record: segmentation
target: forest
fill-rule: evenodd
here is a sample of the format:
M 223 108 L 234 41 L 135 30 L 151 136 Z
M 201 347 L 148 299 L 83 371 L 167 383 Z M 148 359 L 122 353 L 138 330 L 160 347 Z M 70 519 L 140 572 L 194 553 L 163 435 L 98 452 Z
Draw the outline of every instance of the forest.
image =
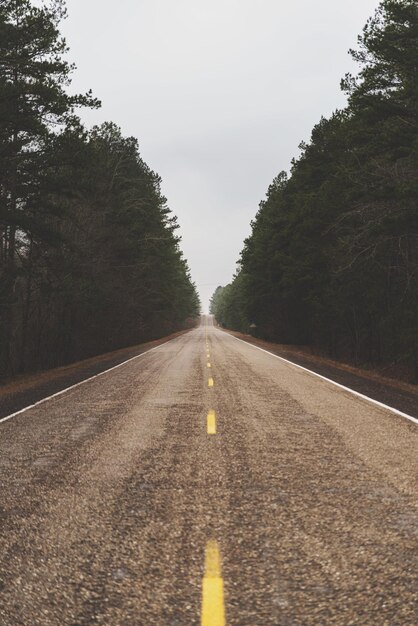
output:
M 340 86 L 347 95 L 347 107 L 321 119 L 314 128 L 309 142 L 300 144 L 300 156 L 293 160 L 290 173 L 282 172 L 272 181 L 253 221 L 251 235 L 245 240 L 233 282 L 223 287 L 218 287 L 212 297 L 211 311 L 222 326 L 281 343 L 309 346 L 333 358 L 360 364 L 397 365 L 409 380 L 418 383 L 418 7 L 416 0 L 384 0 L 364 27 L 355 50 L 349 52 L 359 67 L 357 76 L 346 74 Z
M 165 335 L 191 324 L 200 311 L 199 299 L 176 235 L 177 223 L 161 191 L 161 178 L 141 159 L 137 139 L 124 137 L 116 124 L 109 122 L 87 131 L 76 113 L 80 107 L 98 108 L 101 104 L 92 94 L 68 95 L 73 67 L 67 60 L 67 45 L 58 28 L 66 15 L 64 0 L 40 4 L 25 0 L 2 0 L 0 4 L 0 377 L 47 368 Z

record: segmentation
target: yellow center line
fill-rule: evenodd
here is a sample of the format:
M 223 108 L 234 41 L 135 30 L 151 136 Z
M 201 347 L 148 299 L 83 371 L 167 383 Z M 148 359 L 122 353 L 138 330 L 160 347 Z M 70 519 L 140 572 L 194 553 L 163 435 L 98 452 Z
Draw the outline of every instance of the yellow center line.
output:
M 208 380 L 208 387 L 213 387 L 214 385 L 214 381 L 212 377 L 211 376 Z
M 211 363 L 209 362 L 207 362 L 207 367 L 210 368 L 211 368 Z
M 221 571 L 221 559 L 218 544 L 215 540 L 209 540 L 206 546 L 205 555 L 205 572 L 202 585 L 202 603 L 201 626 L 225 626 L 224 586 Z
M 210 410 L 208 413 L 207 418 L 207 434 L 210 435 L 215 435 L 216 433 L 216 415 L 214 410 Z

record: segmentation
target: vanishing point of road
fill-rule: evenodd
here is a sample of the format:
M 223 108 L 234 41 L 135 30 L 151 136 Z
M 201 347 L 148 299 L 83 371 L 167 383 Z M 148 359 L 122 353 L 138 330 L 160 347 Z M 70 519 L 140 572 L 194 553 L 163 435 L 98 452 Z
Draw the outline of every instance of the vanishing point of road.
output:
M 219 330 L 207 318 L 201 326 L 72 389 L 20 413 L 0 424 L 1 499 L 0 504 L 0 625 L 5 626 L 186 626 L 307 626 L 311 625 L 412 626 L 418 623 L 418 518 L 417 513 L 418 425 Z

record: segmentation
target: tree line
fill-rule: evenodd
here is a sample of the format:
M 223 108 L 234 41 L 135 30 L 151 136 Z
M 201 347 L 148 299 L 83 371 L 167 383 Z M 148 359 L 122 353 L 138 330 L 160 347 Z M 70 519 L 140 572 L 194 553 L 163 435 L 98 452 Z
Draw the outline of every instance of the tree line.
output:
M 90 94 L 72 96 L 67 92 L 73 67 L 66 59 L 67 46 L 59 31 L 59 24 L 66 14 L 64 0 L 54 0 L 40 4 L 25 0 L 0 0 L 0 376 L 50 367 L 166 334 L 184 327 L 188 319 L 197 317 L 200 309 L 199 298 L 179 246 L 178 226 L 161 191 L 161 179 L 140 157 L 137 139 L 123 137 L 115 123 L 106 123 L 89 131 L 84 128 L 77 114 L 78 107 L 99 107 L 101 103 Z
M 273 180 L 253 222 L 251 235 L 245 240 L 236 274 L 231 284 L 216 289 L 210 307 L 221 325 L 248 333 L 249 328 L 259 336 L 279 342 L 315 346 L 335 358 L 348 359 L 356 363 L 398 364 L 407 371 L 410 378 L 418 382 L 418 8 L 416 0 L 384 0 L 367 23 L 358 41 L 358 48 L 349 52 L 360 65 L 358 76 L 346 75 L 341 84 L 349 99 L 346 108 L 337 111 L 328 119 L 322 118 L 314 128 L 309 143 L 302 143 L 300 158 L 293 160 L 290 175 L 282 172 Z

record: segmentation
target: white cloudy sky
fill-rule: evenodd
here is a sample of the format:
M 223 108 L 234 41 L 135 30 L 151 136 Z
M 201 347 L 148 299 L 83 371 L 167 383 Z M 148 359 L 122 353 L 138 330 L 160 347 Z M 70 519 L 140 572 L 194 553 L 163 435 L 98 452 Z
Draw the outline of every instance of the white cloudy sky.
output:
M 182 247 L 201 295 L 204 309 L 215 287 L 230 281 L 245 237 L 249 234 L 251 221 L 273 177 L 281 170 L 289 168 L 291 158 L 297 155 L 299 141 L 309 139 L 311 128 L 321 117 L 344 105 L 344 97 L 339 90 L 339 80 L 346 72 L 356 70 L 346 50 L 356 45 L 356 39 L 367 19 L 379 4 L 376 0 L 206 0 L 67 0 L 69 17 L 62 27 L 77 67 L 73 80 L 73 90 L 84 91 L 91 88 L 103 103 L 102 110 L 81 114 L 87 125 L 109 120 L 119 123 L 124 134 L 139 137 L 142 158 L 163 177 L 163 191 L 181 224 Z

